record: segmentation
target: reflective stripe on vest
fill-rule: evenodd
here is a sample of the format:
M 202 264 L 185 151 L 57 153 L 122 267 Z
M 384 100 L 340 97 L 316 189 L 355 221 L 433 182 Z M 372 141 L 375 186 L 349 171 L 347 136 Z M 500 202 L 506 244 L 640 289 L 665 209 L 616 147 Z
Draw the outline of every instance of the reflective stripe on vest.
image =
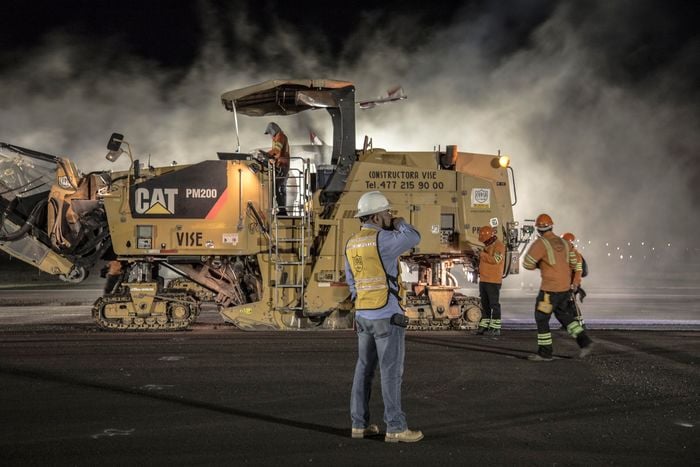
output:
M 389 278 L 382 263 L 377 243 L 379 231 L 371 229 L 361 229 L 358 233 L 351 237 L 346 246 L 346 256 L 353 274 L 357 295 L 354 307 L 358 310 L 371 310 L 383 308 L 388 303 L 389 287 Z
M 544 246 L 546 251 L 547 259 L 547 263 L 552 266 L 556 265 L 555 253 L 553 247 L 547 238 L 541 237 L 540 240 L 542 240 Z M 570 253 L 568 243 L 564 240 L 557 237 L 557 239 L 561 241 L 564 247 L 565 251 L 565 256 L 569 264 L 573 264 L 571 261 Z

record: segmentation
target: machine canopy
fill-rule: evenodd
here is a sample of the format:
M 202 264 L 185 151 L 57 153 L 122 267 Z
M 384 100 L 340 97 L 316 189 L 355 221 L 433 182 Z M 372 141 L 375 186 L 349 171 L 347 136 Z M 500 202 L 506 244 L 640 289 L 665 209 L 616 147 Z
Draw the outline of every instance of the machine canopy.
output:
M 289 115 L 314 108 L 336 108 L 340 106 L 337 93 L 329 91 L 347 88 L 347 89 L 354 92 L 354 86 L 351 82 L 323 79 L 304 79 L 300 80 L 271 80 L 247 87 L 226 92 L 220 97 L 225 108 L 230 111 L 234 111 L 234 104 L 237 113 L 256 117 L 274 115 Z

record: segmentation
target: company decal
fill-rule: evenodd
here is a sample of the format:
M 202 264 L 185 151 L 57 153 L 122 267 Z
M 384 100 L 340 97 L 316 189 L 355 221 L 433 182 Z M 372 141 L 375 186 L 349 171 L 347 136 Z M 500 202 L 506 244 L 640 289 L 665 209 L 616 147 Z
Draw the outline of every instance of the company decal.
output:
M 133 212 L 137 214 L 145 214 L 149 215 L 158 214 L 175 214 L 175 198 L 179 190 L 176 188 L 154 188 L 150 189 L 142 187 L 135 189 L 133 197 L 134 205 Z
M 222 236 L 222 241 L 224 245 L 237 245 L 239 241 L 238 234 L 239 233 L 223 233 Z
M 455 184 L 454 179 L 443 180 L 439 179 L 437 170 L 371 170 L 367 173 L 369 179 L 365 181 L 365 188 L 370 190 L 374 189 L 389 190 L 417 190 L 421 191 L 444 190 L 455 190 Z
M 359 273 L 363 271 L 364 267 L 362 259 L 362 257 L 357 254 L 352 257 L 353 265 L 352 269 L 355 273 Z
M 219 199 L 223 197 L 226 191 L 227 180 L 226 161 L 205 161 L 174 172 L 150 179 L 132 186 L 130 190 L 130 205 L 132 216 L 136 218 L 178 218 L 201 219 L 207 218 Z M 193 246 L 188 243 L 181 243 L 185 246 Z M 183 242 L 190 241 L 183 237 Z
M 203 247 L 203 232 L 195 232 L 177 231 L 176 234 L 176 242 L 179 247 Z
M 471 208 L 490 208 L 490 188 L 473 188 L 471 191 Z

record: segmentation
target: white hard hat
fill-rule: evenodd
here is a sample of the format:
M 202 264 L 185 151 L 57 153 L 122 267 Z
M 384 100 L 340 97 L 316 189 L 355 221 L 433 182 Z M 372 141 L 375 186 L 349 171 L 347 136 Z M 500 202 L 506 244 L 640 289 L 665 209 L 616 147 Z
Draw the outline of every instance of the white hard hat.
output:
M 358 201 L 357 208 L 357 214 L 353 217 L 357 218 L 381 212 L 390 209 L 390 205 L 388 200 L 380 191 L 371 191 L 362 195 Z

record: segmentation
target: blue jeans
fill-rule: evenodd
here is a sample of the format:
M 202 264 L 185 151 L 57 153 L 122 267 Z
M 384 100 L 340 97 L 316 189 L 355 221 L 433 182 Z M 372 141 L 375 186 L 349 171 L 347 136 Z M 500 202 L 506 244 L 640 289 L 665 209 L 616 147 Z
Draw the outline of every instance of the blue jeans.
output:
M 355 371 L 351 396 L 351 416 L 353 428 L 366 428 L 370 422 L 369 404 L 374 374 L 378 364 L 380 369 L 382 396 L 384 407 L 384 421 L 387 427 L 387 432 L 401 432 L 407 429 L 406 417 L 401 408 L 401 390 L 405 353 L 405 328 L 391 324 L 389 319 L 370 320 L 357 316 L 355 320 L 357 329 L 358 341 L 358 358 Z

